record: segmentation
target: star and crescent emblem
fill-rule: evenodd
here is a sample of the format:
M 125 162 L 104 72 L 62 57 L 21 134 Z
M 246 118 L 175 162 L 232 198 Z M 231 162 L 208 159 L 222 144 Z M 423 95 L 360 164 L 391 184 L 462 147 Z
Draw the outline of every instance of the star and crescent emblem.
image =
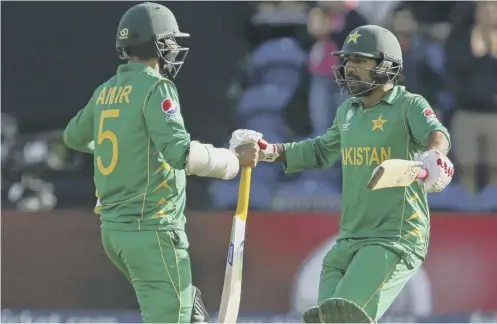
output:
M 347 43 L 354 42 L 356 45 L 357 43 L 357 39 L 363 35 L 360 35 L 357 30 L 356 31 L 348 36 Z

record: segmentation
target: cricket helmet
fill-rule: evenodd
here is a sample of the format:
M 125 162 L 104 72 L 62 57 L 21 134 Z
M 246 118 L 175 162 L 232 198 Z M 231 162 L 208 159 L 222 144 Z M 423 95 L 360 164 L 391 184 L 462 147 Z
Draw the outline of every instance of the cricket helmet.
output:
M 333 52 L 332 55 L 341 57 L 341 65 L 333 65 L 336 81 L 342 88 L 346 88 L 349 93 L 354 96 L 368 95 L 374 88 L 387 83 L 393 83 L 398 78 L 403 67 L 401 46 L 395 35 L 390 31 L 382 27 L 374 25 L 366 25 L 357 28 L 350 32 L 345 41 L 340 51 Z M 372 82 L 368 82 L 360 81 L 369 86 L 368 90 L 361 93 L 352 93 L 347 83 L 347 77 L 345 73 L 345 66 L 349 56 L 355 56 L 376 59 L 378 64 L 373 68 L 369 69 L 372 73 Z
M 174 78 L 178 73 L 190 48 L 180 46 L 175 40 L 178 38 L 191 36 L 187 33 L 180 32 L 178 24 L 174 15 L 168 8 L 162 5 L 150 2 L 146 2 L 134 6 L 127 10 L 127 11 L 120 20 L 116 37 L 116 49 L 120 58 L 125 60 L 134 55 L 142 57 L 158 57 L 161 67 L 161 72 L 170 78 Z

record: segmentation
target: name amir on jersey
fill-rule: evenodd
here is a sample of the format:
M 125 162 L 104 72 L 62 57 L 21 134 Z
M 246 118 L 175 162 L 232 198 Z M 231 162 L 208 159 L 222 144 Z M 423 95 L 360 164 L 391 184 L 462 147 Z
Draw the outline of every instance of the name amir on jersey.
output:
M 124 86 L 104 87 L 101 91 L 97 99 L 96 104 L 104 105 L 128 103 L 130 102 L 129 97 L 132 91 L 133 87 L 130 85 L 126 85 Z

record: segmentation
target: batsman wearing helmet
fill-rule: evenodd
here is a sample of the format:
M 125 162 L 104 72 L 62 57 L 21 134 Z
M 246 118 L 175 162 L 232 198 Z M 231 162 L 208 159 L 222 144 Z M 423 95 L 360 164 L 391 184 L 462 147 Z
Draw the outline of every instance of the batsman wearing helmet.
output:
M 427 199 L 427 192 L 440 192 L 450 183 L 453 175 L 453 165 L 447 157 L 450 145 L 449 133 L 436 117 L 428 102 L 420 95 L 411 93 L 400 85 L 403 62 L 401 48 L 397 39 L 389 30 L 375 25 L 366 25 L 354 29 L 347 37 L 341 50 L 332 54 L 341 57 L 341 64 L 334 67 L 337 83 L 352 96 L 340 105 L 333 124 L 324 135 L 298 142 L 279 144 L 271 144 L 259 153 L 259 160 L 269 162 L 283 162 L 287 174 L 315 168 L 327 169 L 333 166 L 336 160 L 341 159 L 343 176 L 342 195 L 342 214 L 337 242 L 323 259 L 316 306 L 305 311 L 303 316 L 306 323 L 350 323 L 375 322 L 384 314 L 407 282 L 419 268 L 427 253 L 430 233 L 430 215 Z M 367 184 L 375 168 L 383 161 L 389 159 L 420 160 L 429 171 L 429 177 L 423 182 L 415 182 L 407 187 L 398 187 L 372 191 L 367 189 Z M 231 141 L 232 149 L 243 143 L 256 142 L 261 139 L 262 134 L 252 131 L 237 130 Z
M 143 323 L 176 323 L 207 322 L 209 318 L 201 299 L 199 290 L 192 286 L 188 241 L 185 231 L 185 190 L 187 174 L 224 179 L 233 179 L 239 171 L 239 166 L 254 166 L 258 158 L 258 148 L 256 144 L 245 145 L 243 154 L 192 140 L 184 125 L 178 93 L 173 81 L 184 62 L 188 49 L 178 44 L 178 40 L 189 36 L 180 31 L 175 16 L 167 7 L 153 3 L 142 3 L 130 8 L 124 15 L 119 23 L 116 40 L 116 49 L 120 58 L 128 62 L 118 67 L 116 74 L 97 88 L 86 106 L 69 123 L 64 133 L 65 144 L 76 150 L 91 153 L 94 157 L 94 179 L 99 199 L 99 211 L 101 215 L 101 231 L 103 247 L 111 261 L 133 285 L 140 306 Z

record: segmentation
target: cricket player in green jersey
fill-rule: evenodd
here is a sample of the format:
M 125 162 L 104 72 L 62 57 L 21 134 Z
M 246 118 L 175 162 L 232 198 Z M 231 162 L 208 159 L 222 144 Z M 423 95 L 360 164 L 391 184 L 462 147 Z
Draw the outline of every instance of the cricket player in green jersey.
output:
M 343 174 L 342 197 L 342 213 L 339 236 L 336 245 L 328 252 L 323 261 L 316 307 L 307 310 L 303 315 L 305 323 L 375 322 L 384 314 L 407 282 L 419 268 L 427 253 L 430 231 L 430 213 L 427 201 L 427 192 L 439 192 L 449 184 L 454 172 L 453 165 L 447 157 L 450 145 L 449 133 L 436 117 L 428 102 L 422 96 L 408 92 L 400 83 L 402 67 L 402 52 L 398 40 L 390 31 L 379 26 L 367 25 L 355 29 L 348 36 L 341 50 L 332 54 L 340 56 L 342 64 L 334 67 L 337 82 L 352 96 L 340 105 L 333 124 L 324 135 L 298 142 L 282 144 L 271 144 L 259 153 L 260 160 L 270 162 L 277 161 L 284 162 L 286 173 L 292 173 L 315 168 L 328 169 L 340 158 Z M 420 160 L 429 172 L 429 177 L 423 182 L 416 182 L 409 186 L 371 191 L 367 189 L 367 184 L 375 168 L 383 161 L 388 159 Z M 259 141 L 263 135 L 254 131 L 239 130 L 234 132 L 230 146 L 234 148 L 243 143 Z
M 120 58 L 129 62 L 119 66 L 115 75 L 97 88 L 86 106 L 69 123 L 64 133 L 65 144 L 76 150 L 91 153 L 94 157 L 94 179 L 98 195 L 103 247 L 111 261 L 133 285 L 140 306 L 143 323 L 173 323 L 208 322 L 209 318 L 201 299 L 200 291 L 192 285 L 190 262 L 188 251 L 189 244 L 185 230 L 185 191 L 187 174 L 229 180 L 237 175 L 240 165 L 254 167 L 258 160 L 259 147 L 255 144 L 245 145 L 241 153 L 191 140 L 183 121 L 177 90 L 173 81 L 184 61 L 188 48 L 180 46 L 176 40 L 190 36 L 180 31 L 173 13 L 166 7 L 153 3 L 142 3 L 130 8 L 124 15 L 119 23 L 116 40 L 116 48 Z

